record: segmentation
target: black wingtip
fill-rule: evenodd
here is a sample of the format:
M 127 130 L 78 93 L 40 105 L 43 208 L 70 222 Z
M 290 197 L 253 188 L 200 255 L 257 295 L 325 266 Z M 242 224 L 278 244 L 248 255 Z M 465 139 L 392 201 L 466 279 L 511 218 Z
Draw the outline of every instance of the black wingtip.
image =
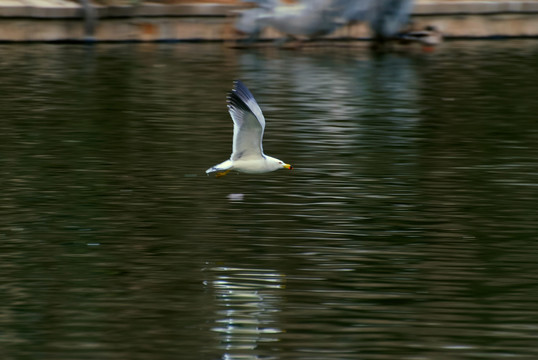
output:
M 253 95 L 245 84 L 240 80 L 237 79 L 233 81 L 233 87 L 231 93 L 235 94 L 240 97 L 242 101 L 246 102 L 252 99 L 255 99 Z
M 247 103 L 250 99 L 255 99 L 251 93 L 241 80 L 237 79 L 233 81 L 233 86 L 232 90 L 228 93 L 227 98 L 227 105 L 229 109 L 235 108 L 244 110 L 251 111 Z
M 241 97 L 240 92 L 238 93 L 235 88 L 232 91 L 228 93 L 227 100 L 227 105 L 228 109 L 239 109 L 247 111 L 251 111 L 250 109 L 243 98 Z

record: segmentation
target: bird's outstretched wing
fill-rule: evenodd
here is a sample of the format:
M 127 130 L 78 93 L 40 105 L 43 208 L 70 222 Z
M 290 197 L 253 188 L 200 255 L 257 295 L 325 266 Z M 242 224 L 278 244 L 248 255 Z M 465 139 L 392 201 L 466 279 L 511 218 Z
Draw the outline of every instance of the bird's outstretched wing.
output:
M 265 124 L 265 120 L 262 112 L 254 97 L 245 85 L 240 80 L 235 80 L 233 89 L 228 96 L 228 109 L 234 123 L 233 150 L 231 157 L 233 161 L 240 159 L 245 159 L 251 157 L 259 157 L 263 156 L 262 140 Z

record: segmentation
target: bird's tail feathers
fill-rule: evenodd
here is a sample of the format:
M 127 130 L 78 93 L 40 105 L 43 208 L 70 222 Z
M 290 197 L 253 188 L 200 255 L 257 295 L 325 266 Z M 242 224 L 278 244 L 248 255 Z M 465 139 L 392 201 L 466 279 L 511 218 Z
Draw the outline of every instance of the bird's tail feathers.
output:
M 206 174 L 208 174 L 208 175 L 215 172 L 220 172 L 229 170 L 232 168 L 232 164 L 231 160 L 227 160 L 210 168 L 206 170 Z

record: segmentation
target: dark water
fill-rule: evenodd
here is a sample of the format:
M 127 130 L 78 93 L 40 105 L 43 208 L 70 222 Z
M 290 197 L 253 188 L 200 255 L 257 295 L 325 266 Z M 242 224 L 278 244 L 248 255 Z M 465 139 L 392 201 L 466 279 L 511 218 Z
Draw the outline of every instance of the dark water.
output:
M 220 44 L 30 45 L 0 45 L 0 351 L 3 359 L 50 359 L 61 360 L 112 359 L 279 359 L 283 360 L 342 359 L 538 359 L 538 117 L 537 87 L 538 41 L 532 40 L 500 42 L 450 42 L 434 53 L 370 55 L 364 44 L 310 48 L 299 51 L 268 49 L 238 51 L 223 48 Z M 257 97 L 267 119 L 265 151 L 294 165 L 295 169 L 262 175 L 230 175 L 217 179 L 205 176 L 205 169 L 229 157 L 232 126 L 224 99 L 235 77 L 243 80 Z

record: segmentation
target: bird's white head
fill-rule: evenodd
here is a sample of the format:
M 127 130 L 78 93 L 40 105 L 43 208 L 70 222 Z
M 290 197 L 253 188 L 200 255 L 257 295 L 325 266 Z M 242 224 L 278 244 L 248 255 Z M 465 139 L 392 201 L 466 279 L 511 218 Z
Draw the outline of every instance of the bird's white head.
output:
M 293 169 L 292 165 L 286 163 L 280 160 L 270 156 L 265 155 L 266 159 L 267 162 L 271 163 L 271 164 L 274 169 L 275 170 L 282 169 L 282 168 L 290 170 Z

